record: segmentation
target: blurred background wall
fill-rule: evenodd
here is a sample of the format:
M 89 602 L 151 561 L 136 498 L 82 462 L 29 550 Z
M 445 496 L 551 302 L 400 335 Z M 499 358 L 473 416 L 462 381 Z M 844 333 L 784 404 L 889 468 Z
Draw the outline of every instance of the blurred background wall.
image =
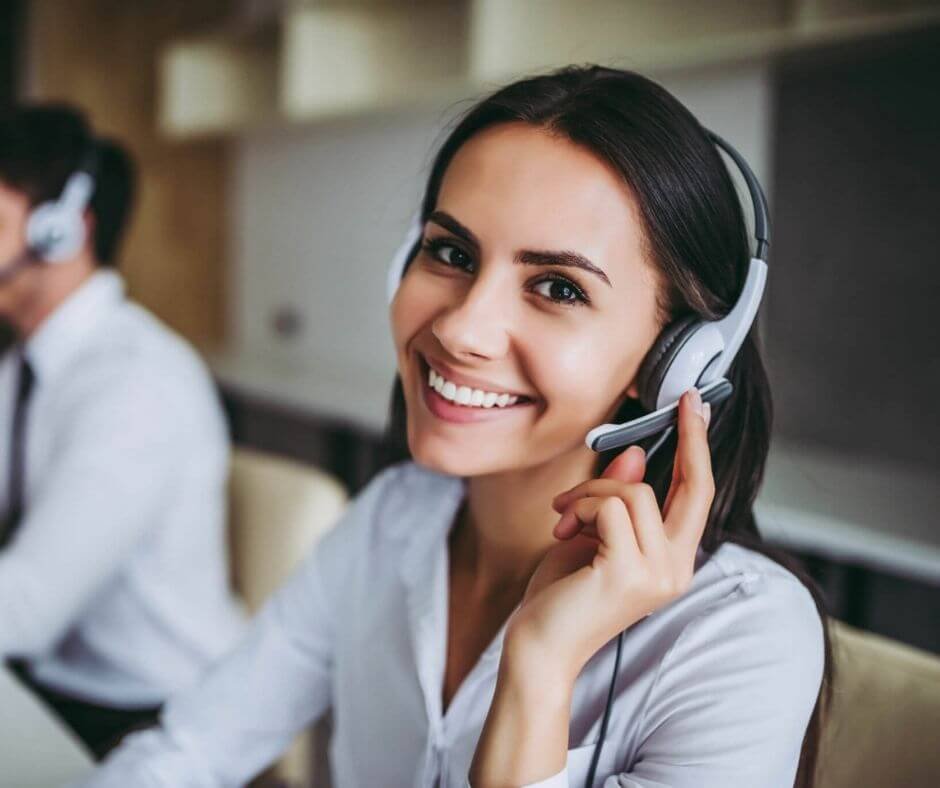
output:
M 137 207 L 123 253 L 122 270 L 135 297 L 180 332 L 205 347 L 222 341 L 226 287 L 225 260 L 227 163 L 225 142 L 218 139 L 182 143 L 166 140 L 155 123 L 159 77 L 155 65 L 164 45 L 184 31 L 207 25 L 229 10 L 223 0 L 123 2 L 119 0 L 33 0 L 19 3 L 23 25 L 20 88 L 25 97 L 41 100 L 65 100 L 81 105 L 100 134 L 115 136 L 128 146 L 140 165 L 140 185 Z
M 138 0 L 20 0 L 4 6 L 0 98 L 65 98 L 85 108 L 100 131 L 124 139 L 141 164 L 141 197 L 122 263 L 133 295 L 204 350 L 218 379 L 236 441 L 318 464 L 357 490 L 374 470 L 394 370 L 385 303 L 385 268 L 417 204 L 427 166 L 448 124 L 481 95 L 513 77 L 572 62 L 598 62 L 641 70 L 665 84 L 748 158 L 769 193 L 775 229 L 768 294 L 760 320 L 777 406 L 776 438 L 757 515 L 767 536 L 800 557 L 824 586 L 835 613 L 855 623 L 940 652 L 940 529 L 936 529 L 939 422 L 933 398 L 940 376 L 930 321 L 938 293 L 940 86 L 940 4 L 934 0 L 505 0 Z

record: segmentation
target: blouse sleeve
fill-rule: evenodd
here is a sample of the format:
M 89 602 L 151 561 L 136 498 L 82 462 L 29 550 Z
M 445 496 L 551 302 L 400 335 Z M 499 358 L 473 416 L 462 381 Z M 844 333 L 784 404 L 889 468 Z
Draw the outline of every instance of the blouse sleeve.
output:
M 758 592 L 742 584 L 733 600 L 705 612 L 688 624 L 666 655 L 646 707 L 637 754 L 630 772 L 607 777 L 603 788 L 772 788 L 793 786 L 805 731 L 819 692 L 824 662 L 821 622 L 810 593 L 794 577 L 774 576 L 761 578 Z
M 388 478 L 388 472 L 375 479 L 261 611 L 238 646 L 210 669 L 196 686 L 175 696 L 166 705 L 158 728 L 129 736 L 82 786 L 89 788 L 223 788 L 243 785 L 285 750 L 295 734 L 323 715 L 331 703 L 331 682 L 341 568 L 350 565 L 358 531 L 365 526 Z

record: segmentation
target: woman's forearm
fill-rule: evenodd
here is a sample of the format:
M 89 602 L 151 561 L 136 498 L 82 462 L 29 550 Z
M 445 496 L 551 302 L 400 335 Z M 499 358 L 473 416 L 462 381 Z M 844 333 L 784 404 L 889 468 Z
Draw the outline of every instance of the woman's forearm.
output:
M 476 749 L 469 776 L 472 788 L 502 788 L 538 782 L 562 771 L 566 762 L 573 679 L 543 663 L 535 664 L 508 649 L 503 652 L 493 699 Z

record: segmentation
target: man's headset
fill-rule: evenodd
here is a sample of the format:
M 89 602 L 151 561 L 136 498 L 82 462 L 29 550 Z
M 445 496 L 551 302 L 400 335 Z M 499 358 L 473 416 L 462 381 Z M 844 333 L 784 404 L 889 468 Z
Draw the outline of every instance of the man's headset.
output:
M 729 156 L 745 180 L 753 206 L 756 244 L 744 286 L 734 306 L 727 316 L 717 321 L 708 321 L 687 317 L 674 322 L 663 330 L 640 365 L 637 380 L 641 403 L 649 412 L 642 417 L 620 424 L 603 424 L 591 430 L 585 438 L 586 446 L 597 452 L 611 450 L 669 430 L 677 422 L 679 398 L 691 387 L 698 386 L 704 402 L 718 403 L 731 395 L 732 385 L 724 376 L 748 333 L 757 313 L 765 286 L 767 271 L 766 258 L 770 243 L 768 213 L 765 196 L 753 171 L 736 149 L 716 134 L 708 132 L 711 141 Z M 388 273 L 387 292 L 389 303 L 393 299 L 407 266 L 417 253 L 423 230 L 423 224 L 416 215 L 402 244 L 393 257 Z
M 68 178 L 61 193 L 57 199 L 40 203 L 31 210 L 26 222 L 26 244 L 24 250 L 0 268 L 0 282 L 10 278 L 31 262 L 58 263 L 71 259 L 82 247 L 86 239 L 84 215 L 94 193 L 99 164 L 97 145 L 92 141 L 83 155 L 79 166 Z

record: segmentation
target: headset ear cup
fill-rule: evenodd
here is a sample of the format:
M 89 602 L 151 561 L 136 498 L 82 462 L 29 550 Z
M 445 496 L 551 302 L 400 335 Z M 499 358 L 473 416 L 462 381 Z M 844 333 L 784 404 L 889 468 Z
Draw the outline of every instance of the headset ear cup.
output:
M 36 207 L 30 214 L 26 227 L 27 245 L 32 254 L 46 262 L 58 262 L 69 258 L 80 250 L 85 239 L 84 217 L 81 213 L 55 202 L 46 202 Z
M 663 330 L 644 359 L 637 374 L 637 385 L 640 402 L 647 411 L 651 412 L 657 409 L 657 402 L 660 389 L 671 364 L 683 346 L 703 323 L 696 316 L 688 316 L 672 323 Z
M 423 224 L 420 220 L 420 214 L 415 214 L 404 239 L 396 251 L 389 265 L 386 281 L 386 292 L 388 304 L 393 301 L 405 272 L 412 261 L 417 255 L 422 238 Z

